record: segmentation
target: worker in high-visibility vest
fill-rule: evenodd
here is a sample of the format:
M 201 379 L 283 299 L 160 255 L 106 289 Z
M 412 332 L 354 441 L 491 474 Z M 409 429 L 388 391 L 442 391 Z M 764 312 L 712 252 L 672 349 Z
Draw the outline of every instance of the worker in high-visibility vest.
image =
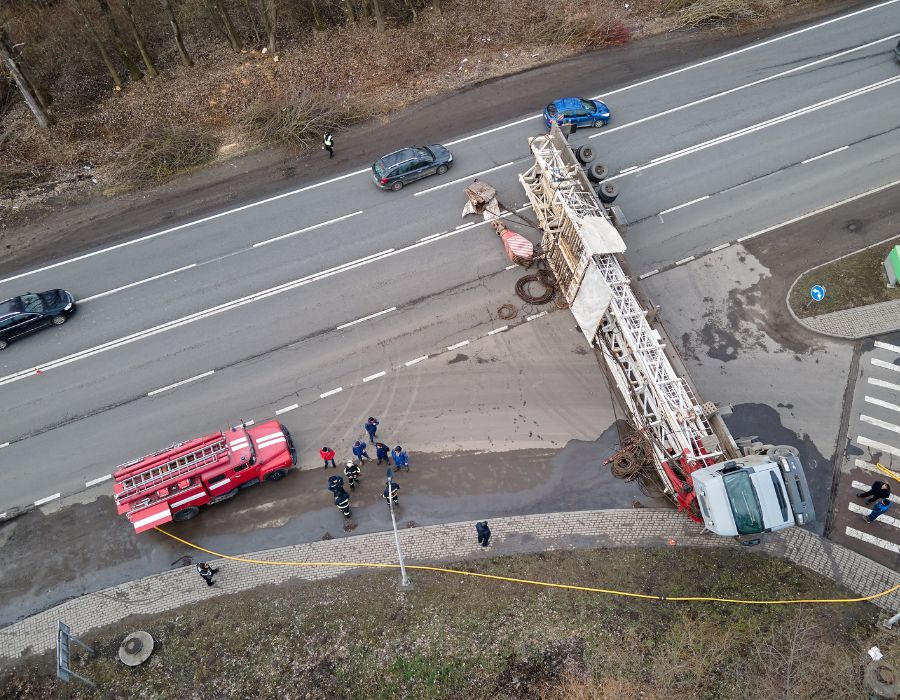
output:
M 360 467 L 352 461 L 348 460 L 345 465 L 344 469 L 344 473 L 347 478 L 348 483 L 351 489 L 355 489 L 355 487 L 358 482 L 361 472 Z
M 399 485 L 391 479 L 389 486 L 386 486 L 382 494 L 385 501 L 390 503 L 392 501 L 394 505 L 398 505 L 398 497 Z
M 343 489 L 335 493 L 334 501 L 336 506 L 346 518 L 351 516 L 349 495 Z
M 323 137 L 323 149 L 329 152 L 329 158 L 333 158 L 333 153 L 334 141 L 333 137 L 330 131 L 326 131 Z

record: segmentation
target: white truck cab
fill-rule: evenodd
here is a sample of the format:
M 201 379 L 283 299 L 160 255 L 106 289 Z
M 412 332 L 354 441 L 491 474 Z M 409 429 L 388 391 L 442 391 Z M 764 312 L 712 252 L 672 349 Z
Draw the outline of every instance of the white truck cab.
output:
M 692 473 L 693 484 L 705 526 L 709 531 L 722 536 L 750 535 L 780 530 L 795 525 L 804 525 L 816 519 L 811 496 L 800 459 L 793 453 L 782 454 L 754 454 L 700 469 Z

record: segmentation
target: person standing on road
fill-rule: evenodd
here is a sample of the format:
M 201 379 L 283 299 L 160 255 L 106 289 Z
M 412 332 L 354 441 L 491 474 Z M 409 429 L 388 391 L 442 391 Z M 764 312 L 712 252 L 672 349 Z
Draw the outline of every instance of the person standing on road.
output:
M 349 495 L 342 489 L 335 493 L 334 499 L 335 505 L 338 508 L 345 518 L 351 517 L 350 504 Z
M 364 442 L 357 440 L 354 444 L 352 448 L 352 452 L 358 459 L 361 467 L 365 461 L 371 459 L 367 453 L 367 446 Z
M 198 562 L 196 568 L 198 573 L 206 582 L 209 587 L 214 585 L 213 577 L 220 569 L 210 567 L 206 562 Z
M 394 505 L 399 505 L 398 500 L 398 492 L 400 488 L 398 484 L 392 480 L 391 480 L 389 485 L 384 488 L 382 496 L 388 504 L 392 501 Z
M 360 467 L 353 462 L 348 460 L 345 465 L 344 469 L 344 473 L 347 478 L 348 483 L 351 489 L 355 489 L 355 486 L 358 481 L 361 472 Z
M 867 503 L 870 504 L 874 503 L 876 500 L 881 499 L 889 498 L 891 492 L 891 488 L 889 484 L 881 481 L 875 480 L 868 491 L 856 494 L 858 498 L 868 498 Z
M 380 442 L 375 444 L 377 461 L 377 466 L 379 466 L 384 462 L 390 465 L 390 456 L 389 458 L 390 448 L 386 445 Z
M 369 441 L 373 444 L 375 444 L 375 437 L 379 423 L 379 421 L 375 418 L 370 416 L 364 426 L 369 436 Z
M 328 490 L 335 494 L 336 494 L 340 491 L 343 491 L 344 479 L 338 475 L 333 475 L 328 478 Z
M 475 526 L 479 544 L 483 547 L 487 547 L 491 536 L 491 532 L 487 521 L 479 521 Z
M 883 498 L 875 503 L 870 513 L 863 517 L 870 523 L 874 522 L 874 521 L 889 510 L 891 502 L 888 498 Z
M 325 131 L 323 138 L 323 149 L 329 152 L 329 158 L 333 158 L 333 154 L 334 142 L 333 137 L 330 131 Z
M 395 471 L 399 471 L 404 468 L 408 473 L 409 469 L 409 457 L 407 452 L 399 445 L 394 448 L 392 455 L 395 466 Z
M 323 447 L 320 451 L 320 455 L 324 462 L 324 466 L 327 470 L 330 461 L 332 468 L 337 468 L 334 460 L 335 456 L 334 450 L 328 447 Z

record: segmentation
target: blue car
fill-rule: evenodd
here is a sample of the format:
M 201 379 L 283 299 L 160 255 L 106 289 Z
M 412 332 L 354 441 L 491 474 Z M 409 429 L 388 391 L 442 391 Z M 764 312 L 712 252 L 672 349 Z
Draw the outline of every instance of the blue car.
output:
M 610 112 L 606 104 L 601 101 L 575 97 L 558 99 L 544 107 L 543 116 L 548 129 L 555 120 L 559 125 L 568 124 L 575 124 L 579 126 L 588 126 L 599 127 L 604 126 L 609 122 Z

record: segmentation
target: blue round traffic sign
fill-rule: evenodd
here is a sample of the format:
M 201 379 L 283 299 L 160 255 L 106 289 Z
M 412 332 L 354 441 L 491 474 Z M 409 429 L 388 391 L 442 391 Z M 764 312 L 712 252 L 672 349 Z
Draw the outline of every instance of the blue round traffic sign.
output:
M 825 298 L 826 291 L 823 285 L 815 285 L 811 287 L 810 293 L 812 300 L 817 301 L 821 301 Z

